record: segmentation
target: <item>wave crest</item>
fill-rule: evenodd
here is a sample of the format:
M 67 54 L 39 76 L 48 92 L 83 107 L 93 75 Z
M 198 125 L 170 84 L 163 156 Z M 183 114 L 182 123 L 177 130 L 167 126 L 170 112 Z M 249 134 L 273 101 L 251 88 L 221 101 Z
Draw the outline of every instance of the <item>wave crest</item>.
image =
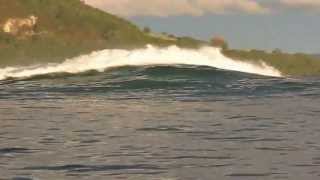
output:
M 149 45 L 146 48 L 133 50 L 122 50 L 118 49 L 112 50 L 104 50 L 93 52 L 90 54 L 81 56 L 66 60 L 66 61 L 60 64 L 48 64 L 39 66 L 17 67 L 9 67 L 0 69 L 0 81 L 9 78 L 21 78 L 54 73 L 69 73 L 74 74 L 92 70 L 102 72 L 110 68 L 126 66 L 136 66 L 159 65 L 178 65 L 176 64 L 186 65 L 207 66 L 225 70 L 236 71 L 267 76 L 280 77 L 282 76 L 278 70 L 262 62 L 259 64 L 253 64 L 246 62 L 234 60 L 224 56 L 218 48 L 208 47 L 204 47 L 197 50 L 187 49 L 180 48 L 176 46 L 172 46 L 165 48 L 159 48 Z

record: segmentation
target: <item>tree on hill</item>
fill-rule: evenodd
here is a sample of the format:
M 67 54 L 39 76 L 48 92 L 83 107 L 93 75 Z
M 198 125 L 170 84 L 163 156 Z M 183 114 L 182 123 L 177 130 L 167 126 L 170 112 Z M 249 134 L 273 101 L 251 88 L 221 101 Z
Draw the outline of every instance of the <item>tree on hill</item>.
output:
M 275 54 L 282 54 L 282 53 L 281 49 L 277 48 L 273 50 L 272 53 Z
M 148 27 L 144 27 L 143 32 L 149 34 L 147 33 L 151 33 L 151 29 Z
M 211 46 L 215 47 L 220 48 L 223 50 L 227 50 L 228 48 L 228 44 L 224 38 L 222 37 L 216 36 L 218 37 L 213 37 L 210 42 Z

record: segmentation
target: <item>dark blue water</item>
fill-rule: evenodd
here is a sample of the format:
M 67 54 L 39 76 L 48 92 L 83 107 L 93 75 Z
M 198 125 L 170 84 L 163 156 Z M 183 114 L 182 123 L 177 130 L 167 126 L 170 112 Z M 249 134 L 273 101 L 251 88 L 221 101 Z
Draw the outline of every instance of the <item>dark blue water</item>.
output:
M 62 179 L 89 179 L 178 180 L 210 180 L 214 179 L 225 180 L 255 180 L 266 179 L 315 180 L 320 178 L 320 78 L 272 78 L 220 70 L 204 67 L 179 66 L 175 67 L 143 67 L 137 68 L 129 67 L 111 70 L 103 73 L 91 72 L 76 75 L 64 74 L 56 74 L 34 77 L 26 79 L 0 81 L 0 179 L 12 179 L 16 180 L 39 179 L 53 180 Z

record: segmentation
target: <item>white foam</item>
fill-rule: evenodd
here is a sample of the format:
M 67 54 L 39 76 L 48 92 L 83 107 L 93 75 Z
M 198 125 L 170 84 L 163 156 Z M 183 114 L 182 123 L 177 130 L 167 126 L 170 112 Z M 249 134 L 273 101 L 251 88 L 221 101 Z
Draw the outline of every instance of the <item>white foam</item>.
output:
M 281 77 L 281 73 L 274 68 L 264 63 L 257 64 L 253 64 L 246 62 L 233 60 L 224 56 L 219 49 L 211 47 L 204 47 L 197 50 L 183 49 L 175 46 L 171 46 L 166 48 L 159 48 L 149 45 L 146 48 L 133 50 L 107 50 L 97 51 L 87 55 L 83 55 L 75 58 L 69 59 L 60 64 L 49 64 L 41 66 L 17 67 L 9 67 L 0 69 L 0 80 L 11 78 L 20 78 L 55 73 L 78 73 L 91 70 L 104 71 L 110 68 L 125 66 L 135 66 L 158 65 L 177 65 L 175 64 L 191 65 L 208 66 L 227 70 L 243 72 L 267 76 Z

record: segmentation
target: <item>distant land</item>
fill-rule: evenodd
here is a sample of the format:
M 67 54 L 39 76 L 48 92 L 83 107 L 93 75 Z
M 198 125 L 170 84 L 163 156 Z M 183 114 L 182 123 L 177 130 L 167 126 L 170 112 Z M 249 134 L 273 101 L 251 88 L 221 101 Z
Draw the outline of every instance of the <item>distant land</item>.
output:
M 0 36 L 0 66 L 9 65 L 26 65 L 32 63 L 40 63 L 46 61 L 54 62 L 62 60 L 67 57 L 71 57 L 90 52 L 96 50 L 110 48 L 137 48 L 145 46 L 147 44 L 153 44 L 161 46 L 166 46 L 174 44 L 184 47 L 190 47 L 194 48 L 203 42 L 191 38 L 183 37 L 178 37 L 173 40 L 154 35 L 149 35 L 130 22 L 102 11 L 86 5 L 81 0 L 69 0 L 65 1 L 57 0 L 0 0 L 0 23 L 1 27 Z M 11 32 L 6 32 L 5 27 L 11 20 Z M 27 22 L 32 20 L 31 16 L 35 18 L 34 24 Z
M 294 54 L 290 54 L 276 50 L 272 52 L 267 52 L 259 50 L 239 50 L 229 49 L 226 42 L 215 44 L 208 40 L 207 42 L 195 39 L 191 37 L 176 37 L 175 35 L 163 33 L 157 33 L 148 28 L 141 28 L 126 20 L 89 6 L 78 0 L 69 0 L 65 1 L 57 0 L 0 0 L 0 68 L 11 66 L 19 66 L 43 63 L 56 62 L 61 62 L 69 58 L 89 53 L 95 50 L 120 48 L 127 49 L 141 48 L 149 44 L 163 47 L 172 45 L 176 45 L 183 48 L 198 48 L 202 46 L 210 45 L 221 47 L 226 56 L 242 61 L 249 61 L 255 63 L 262 61 L 280 70 L 283 74 L 296 76 L 305 75 L 320 75 L 320 55 Z
M 312 56 L 319 59 L 320 61 L 320 54 L 313 54 Z

